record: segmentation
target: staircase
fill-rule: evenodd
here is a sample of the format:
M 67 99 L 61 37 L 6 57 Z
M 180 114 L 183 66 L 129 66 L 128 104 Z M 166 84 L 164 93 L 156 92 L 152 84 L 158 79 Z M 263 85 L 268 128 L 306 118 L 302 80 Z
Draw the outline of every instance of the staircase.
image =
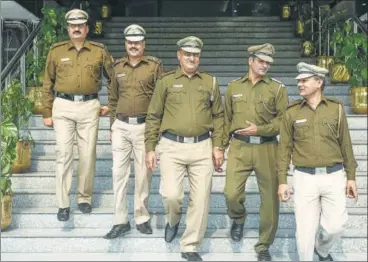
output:
M 179 237 L 169 244 L 163 240 L 165 222 L 164 211 L 159 190 L 160 170 L 153 173 L 149 206 L 152 216 L 151 222 L 154 233 L 148 236 L 141 235 L 136 229 L 131 215 L 132 232 L 124 237 L 109 241 L 101 238 L 109 231 L 113 223 L 112 158 L 109 137 L 109 119 L 105 117 L 101 118 L 98 140 L 95 185 L 92 214 L 82 214 L 77 208 L 75 198 L 75 179 L 71 201 L 71 216 L 69 222 L 63 223 L 56 219 L 55 178 L 55 131 L 43 127 L 42 116 L 33 116 L 29 129 L 36 142 L 32 158 L 32 165 L 28 173 L 14 174 L 12 179 L 14 192 L 13 207 L 13 223 L 9 230 L 2 232 L 1 251 L 2 260 L 151 260 L 180 260 Z M 146 54 L 156 56 L 163 60 L 166 71 L 174 69 L 178 63 L 176 56 L 176 40 L 189 35 L 196 35 L 204 41 L 204 45 L 200 69 L 217 75 L 223 95 L 229 81 L 241 76 L 247 71 L 247 46 L 269 42 L 273 44 L 276 50 L 275 62 L 270 70 L 270 75 L 286 84 L 291 101 L 299 98 L 295 79 L 297 62 L 302 61 L 313 63 L 312 59 L 300 58 L 299 40 L 293 36 L 292 22 L 280 21 L 278 17 L 162 18 L 113 17 L 105 26 L 105 38 L 99 40 L 107 45 L 115 59 L 125 55 L 123 29 L 131 23 L 138 23 L 147 30 Z M 229 230 L 232 222 L 226 214 L 226 205 L 223 193 L 225 173 L 214 173 L 210 213 L 207 232 L 199 250 L 203 255 L 204 260 L 252 261 L 256 259 L 253 247 L 258 237 L 260 200 L 255 175 L 250 176 L 247 183 L 246 205 L 248 213 L 244 240 L 238 243 L 232 242 L 229 238 Z M 348 121 L 353 143 L 353 148 L 358 164 L 357 179 L 359 199 L 357 203 L 347 199 L 349 218 L 345 234 L 333 250 L 336 260 L 367 261 L 367 117 L 349 114 Z M 271 249 L 275 261 L 286 260 L 297 260 L 295 237 L 295 223 L 292 200 L 281 205 L 279 227 L 275 241 Z M 325 88 L 325 95 L 337 97 L 344 102 L 346 111 L 350 114 L 348 85 L 332 85 L 328 83 Z M 132 213 L 134 179 L 130 179 L 129 197 L 130 213 Z M 184 232 L 186 207 L 184 208 L 178 236 Z M 102 89 L 100 99 L 102 103 L 107 104 L 106 88 Z M 186 195 L 184 206 L 188 204 L 188 181 L 186 180 L 185 189 Z M 291 174 L 288 183 L 293 183 Z M 77 150 L 74 158 L 78 159 Z

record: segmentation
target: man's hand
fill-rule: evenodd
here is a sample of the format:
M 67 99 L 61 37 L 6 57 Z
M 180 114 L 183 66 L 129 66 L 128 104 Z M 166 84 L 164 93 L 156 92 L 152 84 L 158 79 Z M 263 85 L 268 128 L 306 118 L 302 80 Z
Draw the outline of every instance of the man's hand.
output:
M 156 165 L 156 160 L 157 162 L 155 151 L 149 151 L 151 152 L 147 152 L 146 155 L 145 160 L 147 169 L 149 169 L 152 173 L 155 169 Z
M 52 117 L 48 117 L 50 118 L 44 118 L 43 121 L 45 126 L 49 127 L 53 127 L 53 122 Z
M 221 150 L 215 147 L 213 149 L 213 161 L 215 168 L 216 169 L 220 168 L 224 161 L 224 152 Z
M 110 111 L 109 107 L 107 106 L 102 106 L 100 110 L 100 116 L 106 116 Z
M 257 132 L 258 130 L 256 125 L 248 121 L 245 122 L 250 125 L 247 128 L 243 129 L 236 130 L 235 133 L 241 135 L 249 135 L 247 136 L 253 135 L 257 135 Z
M 285 202 L 289 200 L 291 196 L 291 191 L 288 185 L 289 184 L 280 184 L 278 188 L 278 196 L 280 201 Z
M 348 198 L 354 199 L 356 201 L 358 200 L 358 196 L 356 182 L 355 180 L 347 180 L 346 190 L 346 194 Z

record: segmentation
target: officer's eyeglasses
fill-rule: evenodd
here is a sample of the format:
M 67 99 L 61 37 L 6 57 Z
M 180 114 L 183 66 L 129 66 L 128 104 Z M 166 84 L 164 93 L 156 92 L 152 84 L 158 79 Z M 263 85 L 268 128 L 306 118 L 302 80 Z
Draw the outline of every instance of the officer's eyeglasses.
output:
M 193 53 L 185 51 L 182 51 L 182 52 L 184 56 L 189 58 L 189 57 L 193 56 L 194 58 L 198 58 L 200 54 L 201 53 Z

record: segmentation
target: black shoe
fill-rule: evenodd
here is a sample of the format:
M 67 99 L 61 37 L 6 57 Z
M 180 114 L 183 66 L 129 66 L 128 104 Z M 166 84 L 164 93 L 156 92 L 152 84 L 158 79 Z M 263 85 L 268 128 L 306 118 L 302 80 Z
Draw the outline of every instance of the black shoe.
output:
M 69 219 L 70 208 L 69 207 L 67 208 L 59 208 L 57 215 L 57 219 L 60 221 L 68 221 Z
M 243 237 L 243 232 L 244 224 L 238 224 L 234 221 L 232 225 L 230 233 L 232 240 L 239 242 Z
M 182 258 L 188 259 L 186 260 L 188 261 L 202 261 L 202 259 L 198 253 L 194 252 L 182 252 L 181 254 Z
M 79 210 L 83 213 L 91 213 L 92 209 L 91 205 L 88 203 L 79 203 L 78 206 Z
M 179 223 L 176 225 L 172 227 L 171 228 L 168 222 L 165 229 L 165 241 L 168 242 L 172 242 L 172 241 L 175 237 L 177 234 L 178 229 L 179 225 Z
M 102 237 L 105 239 L 113 239 L 117 237 L 122 234 L 126 233 L 126 232 L 130 231 L 131 227 L 129 222 L 125 224 L 121 224 L 115 225 L 113 226 L 109 233 Z
M 138 230 L 139 231 L 143 234 L 152 234 L 152 229 L 149 223 L 149 221 L 145 222 L 141 224 L 137 224 L 136 227 Z
M 271 256 L 268 250 L 263 250 L 258 253 L 257 254 L 257 261 L 271 261 Z
M 327 257 L 324 257 L 319 254 L 316 249 L 315 247 L 314 252 L 318 257 L 320 262 L 321 261 L 334 261 L 331 255 L 329 253 Z

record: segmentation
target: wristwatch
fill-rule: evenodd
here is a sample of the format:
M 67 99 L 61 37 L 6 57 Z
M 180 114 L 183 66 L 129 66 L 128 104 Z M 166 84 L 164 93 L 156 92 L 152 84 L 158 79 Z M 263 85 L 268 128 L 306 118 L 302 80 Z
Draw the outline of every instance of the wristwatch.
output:
M 220 151 L 225 151 L 225 148 L 223 147 L 215 146 L 214 148 Z

